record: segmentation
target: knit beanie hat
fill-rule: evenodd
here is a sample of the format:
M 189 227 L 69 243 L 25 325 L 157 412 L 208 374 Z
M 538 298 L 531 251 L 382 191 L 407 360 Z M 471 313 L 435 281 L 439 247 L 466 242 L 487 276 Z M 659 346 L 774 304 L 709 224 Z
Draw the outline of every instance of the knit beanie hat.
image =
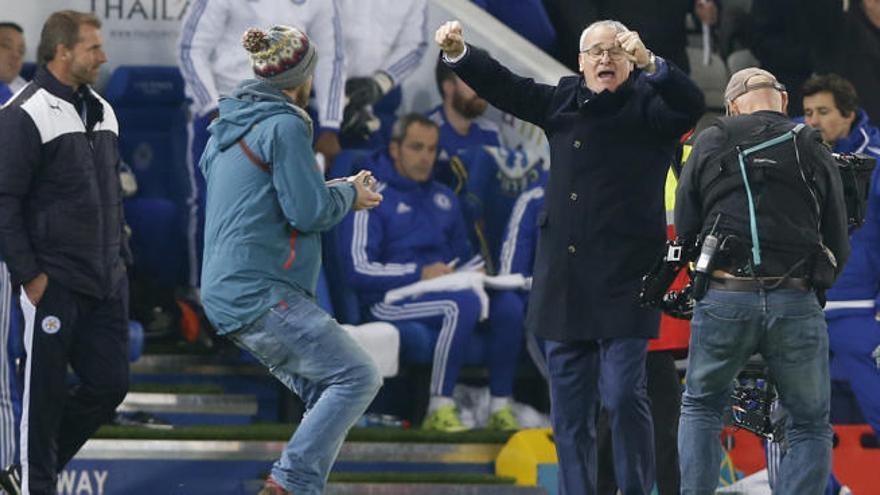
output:
M 250 55 L 252 68 L 256 78 L 264 81 L 278 89 L 288 89 L 300 86 L 313 74 L 317 60 L 317 53 L 314 45 L 305 33 L 297 28 L 281 25 L 275 25 L 266 32 L 256 28 L 247 29 L 242 38 L 242 44 Z

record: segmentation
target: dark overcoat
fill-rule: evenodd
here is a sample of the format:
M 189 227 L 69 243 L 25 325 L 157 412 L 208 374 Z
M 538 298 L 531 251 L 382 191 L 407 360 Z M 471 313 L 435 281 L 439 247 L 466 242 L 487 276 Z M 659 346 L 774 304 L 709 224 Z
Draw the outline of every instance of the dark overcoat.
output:
M 476 92 L 498 108 L 545 129 L 551 148 L 551 171 L 546 193 L 545 210 L 538 218 L 540 230 L 526 326 L 541 337 L 559 341 L 589 340 L 624 337 L 656 337 L 659 325 L 659 312 L 639 307 L 637 296 L 640 280 L 663 249 L 666 236 L 664 181 L 679 137 L 694 126 L 705 109 L 703 93 L 681 70 L 657 57 L 657 70 L 650 76 L 636 69 L 617 91 L 596 94 L 587 89 L 582 76 L 564 76 L 555 87 L 515 75 L 482 50 L 469 45 L 466 56 L 450 65 Z

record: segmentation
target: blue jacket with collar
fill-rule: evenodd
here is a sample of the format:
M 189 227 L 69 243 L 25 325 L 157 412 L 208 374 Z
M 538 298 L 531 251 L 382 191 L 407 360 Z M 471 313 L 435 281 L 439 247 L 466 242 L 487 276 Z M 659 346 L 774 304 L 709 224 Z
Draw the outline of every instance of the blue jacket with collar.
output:
M 386 291 L 419 281 L 423 267 L 438 262 L 449 263 L 457 257 L 462 264 L 469 259 L 472 251 L 468 241 L 466 228 L 457 197 L 449 188 L 435 181 L 420 183 L 404 177 L 397 173 L 387 152 L 377 152 L 365 163 L 364 168 L 372 171 L 379 183 L 377 190 L 383 194 L 385 200 L 373 210 L 361 210 L 346 218 L 342 225 L 341 245 L 344 250 L 345 268 L 348 279 L 358 293 L 361 305 L 368 305 L 381 301 Z
M 829 303 L 825 309 L 834 310 L 833 314 L 842 316 L 856 312 L 877 312 L 880 307 L 880 167 L 876 167 L 873 173 L 869 192 L 868 209 L 864 225 L 850 234 L 851 255 L 843 271 L 826 295 Z M 855 152 L 864 153 L 880 160 L 880 130 L 870 124 L 866 112 L 859 108 L 857 117 L 849 135 L 836 142 L 833 148 L 833 152 L 850 153 Z M 848 307 L 858 305 L 834 303 L 847 301 L 866 301 L 861 307 Z M 869 300 L 875 301 L 872 307 L 867 306 Z M 841 310 L 835 310 L 839 305 Z

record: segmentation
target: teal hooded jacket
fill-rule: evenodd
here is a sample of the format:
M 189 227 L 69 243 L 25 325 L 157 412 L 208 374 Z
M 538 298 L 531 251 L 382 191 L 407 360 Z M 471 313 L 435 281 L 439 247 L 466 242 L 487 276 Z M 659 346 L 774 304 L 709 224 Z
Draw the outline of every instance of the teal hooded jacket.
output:
M 260 81 L 248 80 L 241 83 L 230 97 L 221 98 L 219 106 L 220 116 L 209 126 L 210 138 L 199 164 L 207 182 L 207 204 L 201 291 L 202 302 L 207 316 L 220 334 L 233 332 L 255 321 L 272 307 L 284 301 L 287 295 L 297 291 L 313 298 L 321 263 L 321 233 L 339 223 L 352 207 L 356 194 L 353 184 L 345 182 L 327 186 L 312 150 L 312 123 L 308 115 L 280 91 Z

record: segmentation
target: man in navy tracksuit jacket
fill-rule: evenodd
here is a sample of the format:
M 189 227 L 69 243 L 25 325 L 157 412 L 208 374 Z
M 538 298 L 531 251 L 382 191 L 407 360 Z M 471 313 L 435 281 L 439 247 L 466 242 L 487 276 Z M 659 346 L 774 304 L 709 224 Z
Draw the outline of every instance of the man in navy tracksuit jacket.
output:
M 850 233 L 851 254 L 848 262 L 832 288 L 827 293 L 826 315 L 832 359 L 830 363 L 832 378 L 849 381 L 867 423 L 880 435 L 880 361 L 871 354 L 880 350 L 880 324 L 875 317 L 880 311 L 880 194 L 880 168 L 874 169 L 869 192 L 868 207 L 864 225 Z M 837 153 L 863 153 L 880 160 L 880 130 L 869 123 L 869 117 L 864 110 L 858 107 L 858 97 L 851 83 L 836 74 L 812 76 L 804 85 L 804 97 L 805 123 L 820 130 L 823 140 Z
M 41 64 L 33 80 L 0 111 L 0 232 L 0 257 L 6 261 L 14 285 L 22 287 L 21 304 L 25 319 L 25 348 L 27 355 L 21 429 L 21 493 L 55 494 L 57 474 L 125 397 L 128 387 L 126 246 L 119 172 L 118 124 L 111 106 L 90 88 L 106 58 L 101 46 L 100 21 L 93 15 L 64 10 L 51 15 L 44 26 L 38 54 Z M 68 363 L 80 380 L 71 388 L 66 380 Z
M 451 189 L 431 179 L 437 150 L 438 128 L 434 122 L 419 114 L 411 114 L 402 118 L 394 127 L 388 153 L 378 152 L 366 166 L 380 182 L 379 190 L 386 200 L 374 210 L 357 212 L 343 221 L 341 245 L 346 246 L 346 272 L 363 305 L 367 306 L 374 318 L 386 321 L 417 321 L 439 331 L 434 356 L 428 416 L 424 426 L 429 429 L 452 431 L 464 429 L 451 397 L 470 337 L 481 318 L 482 303 L 478 291 L 467 288 L 411 296 L 390 304 L 383 302 L 387 291 L 452 273 L 457 263 L 465 263 L 473 255 L 457 197 Z M 492 293 L 488 310 L 490 338 L 489 359 L 491 404 L 489 426 L 501 429 L 516 428 L 510 407 L 515 366 L 522 340 L 522 314 L 511 307 L 508 299 L 513 293 Z

